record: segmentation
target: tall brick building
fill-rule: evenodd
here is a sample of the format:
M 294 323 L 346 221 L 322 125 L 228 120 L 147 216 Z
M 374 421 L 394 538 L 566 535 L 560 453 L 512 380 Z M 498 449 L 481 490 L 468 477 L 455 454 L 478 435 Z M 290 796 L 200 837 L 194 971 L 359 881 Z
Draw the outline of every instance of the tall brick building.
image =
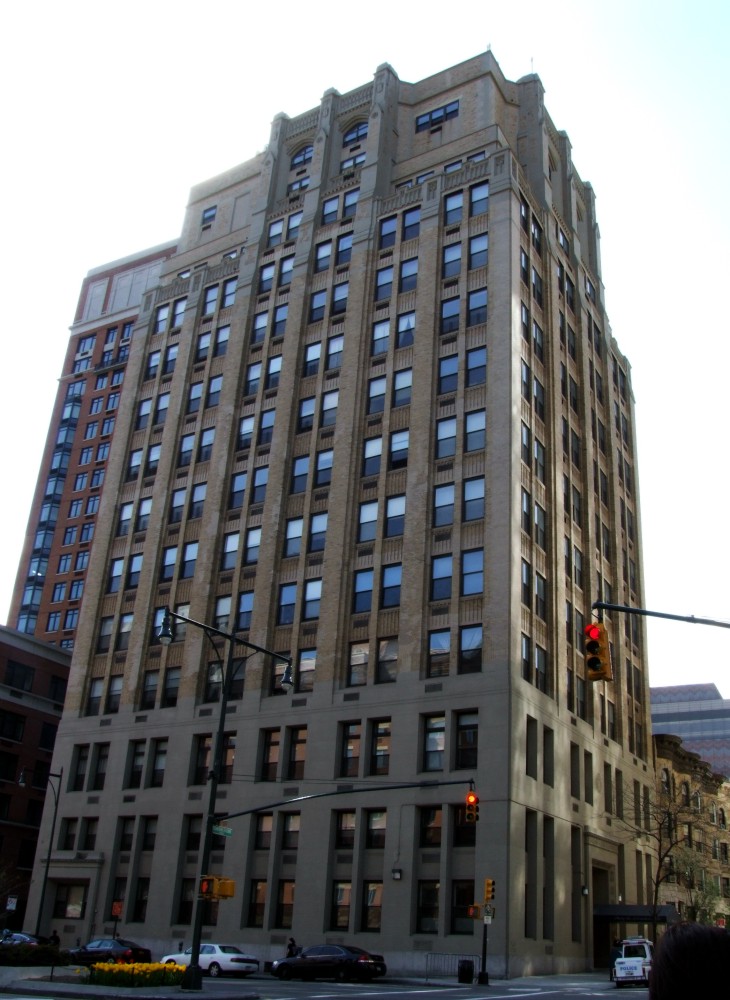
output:
M 265 153 L 193 189 L 176 251 L 162 262 L 157 286 L 145 291 L 132 333 L 76 635 L 69 689 L 53 765 L 66 773 L 44 916 L 67 941 L 112 930 L 149 943 L 157 957 L 190 933 L 212 740 L 220 717 L 220 655 L 199 628 L 179 629 L 167 648 L 156 637 L 165 607 L 295 658 L 295 691 L 283 696 L 273 660 L 239 646 L 225 728 L 225 757 L 216 809 L 241 815 L 214 845 L 210 871 L 236 879 L 236 896 L 207 909 L 203 937 L 241 941 L 264 960 L 279 956 L 290 933 L 302 944 L 344 940 L 384 953 L 391 969 L 423 971 L 426 953 L 479 954 L 482 926 L 468 915 L 488 876 L 496 879 L 496 917 L 490 928 L 489 969 L 495 975 L 582 968 L 606 959 L 611 929 L 593 916 L 601 904 L 645 901 L 649 868 L 643 846 L 618 832 L 624 799 L 652 786 L 643 624 L 610 620 L 615 682 L 587 681 L 581 637 L 594 599 L 643 603 L 631 371 L 612 336 L 605 312 L 593 191 L 572 166 L 569 138 L 552 125 L 537 76 L 508 82 L 490 52 L 413 85 L 381 65 L 371 83 L 344 95 L 328 90 L 319 106 L 297 117 L 277 116 Z M 463 799 L 472 781 L 480 797 L 480 823 L 466 823 Z M 292 801 L 322 791 L 341 793 L 311 801 Z

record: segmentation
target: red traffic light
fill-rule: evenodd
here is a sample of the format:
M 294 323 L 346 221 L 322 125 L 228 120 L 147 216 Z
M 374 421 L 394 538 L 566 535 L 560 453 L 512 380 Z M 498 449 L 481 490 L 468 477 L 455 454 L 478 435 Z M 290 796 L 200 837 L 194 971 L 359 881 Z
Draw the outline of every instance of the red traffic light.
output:
M 478 803 L 478 796 L 473 792 L 469 792 L 466 797 L 466 801 L 467 805 L 474 805 Z
M 584 634 L 587 642 L 590 641 L 599 641 L 601 634 L 601 629 L 599 624 L 595 623 L 592 623 L 584 627 Z

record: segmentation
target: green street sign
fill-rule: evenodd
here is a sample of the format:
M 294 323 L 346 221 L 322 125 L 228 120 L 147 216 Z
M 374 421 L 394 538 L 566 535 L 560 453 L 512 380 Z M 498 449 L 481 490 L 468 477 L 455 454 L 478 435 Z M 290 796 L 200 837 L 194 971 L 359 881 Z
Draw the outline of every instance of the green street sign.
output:
M 233 834 L 233 829 L 229 827 L 225 826 L 217 825 L 212 826 L 212 832 L 217 835 L 229 837 Z

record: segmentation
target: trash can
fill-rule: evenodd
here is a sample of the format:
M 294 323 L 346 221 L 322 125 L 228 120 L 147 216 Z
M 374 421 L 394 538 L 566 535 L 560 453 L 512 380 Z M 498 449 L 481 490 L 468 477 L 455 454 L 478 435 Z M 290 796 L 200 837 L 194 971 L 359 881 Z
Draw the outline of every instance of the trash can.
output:
M 474 977 L 474 962 L 471 960 L 460 960 L 458 963 L 458 982 L 461 984 L 472 984 Z

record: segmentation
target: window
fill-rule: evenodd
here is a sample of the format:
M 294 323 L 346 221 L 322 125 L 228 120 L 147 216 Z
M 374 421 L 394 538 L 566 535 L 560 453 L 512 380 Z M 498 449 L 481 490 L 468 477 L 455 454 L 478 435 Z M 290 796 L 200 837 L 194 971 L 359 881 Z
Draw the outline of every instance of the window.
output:
M 310 526 L 308 550 L 310 552 L 322 551 L 325 547 L 328 515 L 325 511 L 325 513 L 313 514 L 310 521 Z
M 314 483 L 317 487 L 327 485 L 331 482 L 331 477 L 333 462 L 333 450 L 329 449 L 317 453 Z
M 382 451 L 382 438 L 372 438 L 364 440 L 363 451 L 363 467 L 362 472 L 363 476 L 376 475 L 380 470 Z
M 479 519 L 484 517 L 485 509 L 485 477 L 476 477 L 464 481 L 464 490 L 463 517 L 464 521 Z
M 405 495 L 389 497 L 386 501 L 385 537 L 393 537 L 403 534 L 406 504 L 406 499 Z
M 324 393 L 322 400 L 322 405 L 320 423 L 320 427 L 327 427 L 334 426 L 336 420 L 339 397 L 339 389 Z
M 379 226 L 379 248 L 384 249 L 395 245 L 397 232 L 397 216 L 393 215 L 381 220 Z
M 261 343 L 264 341 L 268 322 L 268 312 L 255 313 L 252 330 L 252 337 L 251 339 L 253 344 Z
M 454 225 L 460 222 L 462 218 L 463 206 L 463 192 L 456 192 L 445 196 L 444 202 L 444 223 L 449 226 Z
M 355 216 L 357 204 L 359 197 L 359 188 L 345 192 L 343 203 L 343 210 L 342 215 L 343 219 L 351 218 Z
M 456 449 L 456 419 L 453 417 L 438 420 L 436 424 L 436 458 L 443 458 L 455 455 Z
M 361 686 L 366 684 L 367 680 L 369 657 L 369 647 L 367 642 L 356 642 L 350 644 L 350 650 L 347 681 L 348 686 Z
M 466 383 L 467 387 L 486 383 L 487 350 L 485 346 L 467 351 L 466 358 Z
M 444 279 L 456 277 L 460 274 L 461 268 L 461 243 L 459 242 L 444 246 L 442 256 L 442 276 Z
M 472 451 L 484 448 L 486 444 L 486 415 L 485 411 L 473 411 L 465 415 L 465 451 Z
M 334 316 L 346 312 L 348 299 L 349 287 L 349 282 L 343 282 L 334 286 L 333 290 L 331 311 Z
M 278 284 L 280 288 L 289 286 L 292 279 L 294 264 L 294 256 L 292 255 L 287 257 L 283 257 L 280 262 Z
M 108 574 L 107 583 L 107 593 L 116 593 L 120 590 L 123 571 L 124 560 L 121 558 L 116 558 L 111 561 Z
M 453 524 L 454 514 L 454 483 L 438 486 L 434 488 L 433 524 L 435 527 Z
M 361 722 L 348 722 L 342 724 L 341 731 L 342 742 L 341 746 L 340 777 L 357 777 L 359 773 L 361 734 Z
M 414 339 L 414 335 L 416 319 L 416 315 L 414 311 L 399 314 L 397 319 L 396 344 L 397 348 L 412 346 Z
M 419 816 L 419 847 L 440 847 L 442 842 L 442 809 L 439 807 L 422 807 L 418 810 Z
M 248 565 L 255 564 L 258 560 L 258 556 L 261 538 L 261 534 L 262 528 L 249 528 L 246 533 L 246 540 L 244 561 Z
M 399 289 L 401 293 L 413 290 L 417 287 L 418 267 L 418 258 L 413 258 L 401 262 L 400 266 Z
M 441 714 L 424 717 L 423 744 L 424 749 L 423 764 L 423 771 L 442 771 L 444 766 L 445 732 L 445 716 Z
M 316 401 L 314 397 L 309 397 L 300 400 L 298 413 L 297 432 L 304 432 L 312 429 L 314 425 L 314 417 Z
M 393 564 L 382 568 L 381 604 L 381 608 L 398 607 L 400 604 L 402 575 L 402 564 Z
M 488 260 L 488 234 L 483 234 L 469 238 L 469 248 L 468 267 L 470 270 L 485 266 Z
M 245 630 L 250 628 L 252 613 L 253 609 L 254 595 L 254 591 L 244 591 L 239 594 L 238 611 L 236 622 L 236 628 L 239 630 Z
M 451 597 L 452 585 L 452 555 L 435 557 L 432 560 L 431 589 L 430 600 L 447 600 Z
M 448 675 L 449 671 L 450 651 L 450 631 L 446 629 L 429 632 L 429 649 L 426 673 L 428 677 L 436 677 Z
M 372 355 L 385 354 L 388 349 L 388 340 L 390 336 L 390 322 L 386 319 L 373 324 Z
M 126 584 L 126 588 L 133 588 L 138 586 L 141 573 L 142 563 L 143 558 L 141 553 L 130 555 L 127 571 Z
M 415 124 L 415 128 L 416 132 L 425 131 L 438 128 L 446 121 L 458 116 L 459 112 L 459 100 L 454 100 L 443 106 L 417 116 Z
M 393 383 L 393 407 L 408 405 L 411 401 L 412 377 L 412 370 L 410 368 L 395 372 Z
M 442 394 L 456 391 L 458 384 L 458 355 L 450 355 L 439 359 L 438 384 L 438 393 Z
M 390 468 L 395 469 L 407 466 L 409 445 L 409 430 L 391 432 L 390 438 Z
M 455 332 L 459 329 L 460 298 L 458 296 L 441 301 L 441 307 L 440 332 L 443 334 Z
M 260 466 L 254 470 L 251 493 L 251 499 L 252 503 L 263 503 L 265 499 L 268 482 L 269 470 L 268 466 Z
M 375 291 L 374 296 L 376 302 L 390 297 L 392 291 L 393 275 L 393 265 L 377 269 L 376 276 Z
M 221 374 L 213 377 L 209 380 L 205 407 L 210 407 L 217 406 L 220 400 L 220 395 L 222 387 L 223 377 Z
M 486 287 L 469 292 L 468 298 L 467 321 L 467 326 L 471 326 L 487 323 L 487 303 L 488 295 Z
M 474 216 L 488 212 L 488 201 L 489 191 L 488 182 L 484 182 L 474 186 L 470 190 L 470 215 Z
M 327 270 L 330 264 L 332 252 L 332 240 L 317 244 L 315 252 L 315 260 L 314 269 L 315 273 L 321 272 Z
M 291 493 L 300 493 L 305 492 L 308 474 L 308 456 L 304 455 L 294 459 L 292 469 Z
M 463 552 L 461 559 L 461 591 L 462 597 L 468 597 L 474 594 L 481 594 L 484 590 L 484 549 L 473 549 L 469 552 Z
M 459 712 L 456 718 L 456 750 L 455 767 L 459 769 L 476 769 L 478 760 L 478 717 L 476 712 Z
M 336 221 L 338 215 L 339 203 L 339 197 L 332 197 L 324 201 L 322 207 L 322 213 L 321 220 L 323 225 Z
M 160 575 L 160 582 L 171 581 L 174 575 L 175 566 L 177 559 L 177 546 L 164 547 Z
M 273 408 L 269 410 L 264 410 L 261 414 L 261 418 L 259 427 L 258 442 L 259 445 L 269 444 L 272 440 L 276 412 Z
M 462 674 L 480 672 L 482 668 L 482 626 L 466 626 L 461 628 L 458 661 L 458 673 Z
M 384 411 L 385 405 L 386 379 L 384 376 L 369 380 L 368 386 L 368 399 L 367 410 L 368 414 L 380 413 Z
M 405 240 L 413 239 L 419 236 L 420 230 L 420 206 L 406 210 L 403 214 L 402 233 L 402 239 Z
M 259 273 L 258 286 L 257 293 L 261 294 L 269 292 L 273 288 L 273 284 L 275 272 L 275 264 L 270 263 L 260 266 Z
M 303 613 L 302 617 L 306 620 L 310 620 L 319 617 L 322 586 L 322 579 L 306 580 L 304 591 Z
M 276 306 L 274 310 L 273 328 L 272 333 L 274 337 L 280 337 L 285 333 L 286 323 L 288 316 L 288 303 L 283 303 Z
M 342 359 L 342 354 L 344 343 L 344 337 L 340 335 L 328 338 L 327 345 L 326 370 L 329 372 L 340 367 Z
M 353 600 L 353 612 L 356 613 L 370 612 L 372 604 L 373 574 L 373 569 L 357 570 L 354 577 Z

